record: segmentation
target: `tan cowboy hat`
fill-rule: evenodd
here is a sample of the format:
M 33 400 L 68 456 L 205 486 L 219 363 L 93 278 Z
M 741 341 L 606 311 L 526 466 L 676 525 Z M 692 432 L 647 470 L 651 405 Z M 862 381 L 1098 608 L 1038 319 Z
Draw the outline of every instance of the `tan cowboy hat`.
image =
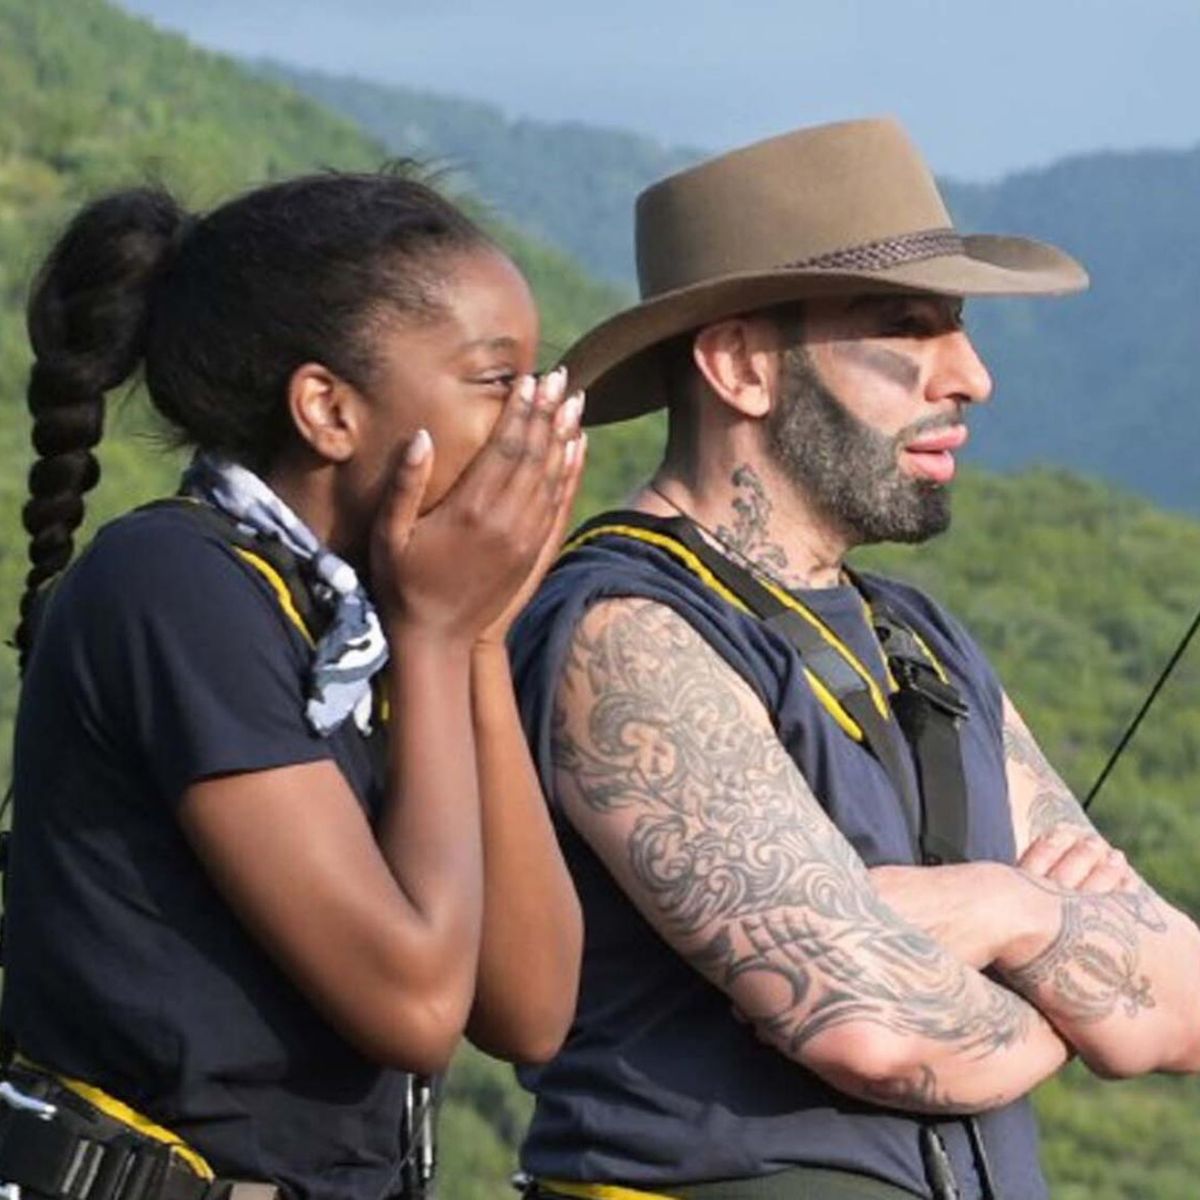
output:
M 1087 286 L 1087 274 L 1073 258 L 1053 247 L 1027 238 L 957 234 L 929 169 L 899 124 L 887 118 L 844 122 L 795 131 L 717 157 L 655 183 L 637 198 L 636 236 L 641 302 L 601 323 L 573 345 L 564 357 L 573 384 L 588 390 L 587 423 L 600 424 L 626 419 L 662 406 L 667 401 L 656 345 L 716 320 L 811 296 L 867 292 L 918 291 L 957 296 L 1071 293 Z

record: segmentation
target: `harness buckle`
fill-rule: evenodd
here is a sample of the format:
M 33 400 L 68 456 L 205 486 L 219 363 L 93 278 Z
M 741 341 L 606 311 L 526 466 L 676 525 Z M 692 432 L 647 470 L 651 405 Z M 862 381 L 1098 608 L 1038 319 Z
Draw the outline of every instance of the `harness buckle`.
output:
M 916 693 L 940 710 L 956 719 L 965 719 L 971 714 L 969 705 L 955 688 L 943 682 L 926 663 L 906 658 L 893 658 L 890 665 L 904 687 Z

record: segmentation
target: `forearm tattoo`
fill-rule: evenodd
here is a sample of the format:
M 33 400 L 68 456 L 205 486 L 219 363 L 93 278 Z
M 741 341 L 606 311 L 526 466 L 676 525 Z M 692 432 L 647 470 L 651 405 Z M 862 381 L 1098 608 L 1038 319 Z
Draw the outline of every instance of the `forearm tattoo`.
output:
M 1143 883 L 1134 890 L 1102 893 L 1077 893 L 1048 880 L 1030 878 L 1028 882 L 1055 896 L 1061 904 L 1060 928 L 1051 943 L 1028 963 L 1005 973 L 1009 982 L 1057 1019 L 1082 1024 L 1100 1021 L 1120 1011 L 1131 1018 L 1156 1005 L 1149 977 L 1141 970 L 1143 932 L 1164 933 L 1168 927 L 1152 890 Z M 1065 824 L 1092 833 L 1096 830 L 1075 798 L 1045 758 L 1031 734 L 1015 714 L 1009 713 L 1004 723 L 1004 746 L 1008 762 L 1022 768 L 1034 778 L 1035 788 L 1028 812 L 1030 843 Z
M 1037 1002 L 1058 1019 L 1076 1023 L 1089 1023 L 1102 1020 L 1120 1011 L 1131 1018 L 1155 1006 L 1149 978 L 1140 969 L 1141 949 L 1139 929 L 1165 933 L 1166 925 L 1148 888 L 1135 893 L 1073 893 L 1046 880 L 1030 879 L 1031 884 L 1058 897 L 1061 907 L 1061 928 L 1049 945 L 1029 962 L 1006 973 L 1009 982 L 1024 994 L 1035 994 Z
M 793 1057 L 820 1032 L 851 1021 L 866 1021 L 945 1044 L 979 1058 L 1021 1041 L 1035 1017 L 1024 1000 L 968 971 L 926 934 L 899 919 L 876 895 L 863 864 L 821 808 L 745 688 L 685 621 L 659 604 L 625 600 L 578 629 L 555 711 L 554 756 L 558 788 L 596 814 L 628 810 L 635 814 L 627 842 L 627 866 L 654 916 L 706 975 L 732 994 L 762 1035 Z M 937 1087 L 916 1079 L 910 1085 L 936 1105 Z
M 867 1097 L 879 1103 L 891 1107 L 927 1113 L 946 1112 L 959 1112 L 969 1109 L 977 1111 L 995 1106 L 1001 1099 L 998 1095 L 982 1100 L 974 1100 L 969 1106 L 957 1100 L 942 1086 L 934 1069 L 924 1064 L 917 1067 L 910 1077 L 872 1084 L 866 1090 Z
M 1069 825 L 1093 831 L 1094 827 L 1069 789 L 1044 756 L 1030 732 L 1019 720 L 1010 715 L 1005 719 L 1003 733 L 1004 751 L 1008 762 L 1023 768 L 1035 779 L 1036 787 L 1028 812 L 1029 841 L 1033 841 L 1061 825 Z

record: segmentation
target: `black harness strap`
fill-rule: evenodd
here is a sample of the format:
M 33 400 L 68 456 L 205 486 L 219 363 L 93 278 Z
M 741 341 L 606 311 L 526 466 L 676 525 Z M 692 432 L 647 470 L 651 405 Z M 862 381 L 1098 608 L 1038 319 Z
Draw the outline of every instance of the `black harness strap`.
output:
M 965 861 L 969 832 L 969 811 L 958 724 L 969 715 L 969 708 L 956 689 L 936 672 L 932 660 L 911 631 L 878 599 L 871 601 L 874 628 L 899 689 L 890 698 L 892 709 L 913 751 L 921 799 L 921 824 L 919 836 L 922 863 L 932 865 Z M 867 594 L 861 580 L 853 579 L 861 592 Z
M 260 1200 L 277 1200 L 279 1193 L 273 1185 L 201 1177 L 174 1155 L 169 1145 L 156 1142 L 90 1107 L 50 1082 L 18 1069 L 15 1075 L 23 1091 L 10 1090 L 0 1106 L 0 1180 L 31 1195 L 56 1200 L 227 1200 L 235 1193 L 255 1195 Z M 12 1074 L 4 1082 L 12 1090 Z
M 900 799 L 915 849 L 920 853 L 921 798 L 914 792 L 900 756 L 898 744 L 884 716 L 879 711 L 864 680 L 820 632 L 818 628 L 780 600 L 752 574 L 713 548 L 690 521 L 671 517 L 672 533 L 767 625 L 797 649 L 805 665 L 833 695 L 862 731 L 866 744 L 888 776 Z

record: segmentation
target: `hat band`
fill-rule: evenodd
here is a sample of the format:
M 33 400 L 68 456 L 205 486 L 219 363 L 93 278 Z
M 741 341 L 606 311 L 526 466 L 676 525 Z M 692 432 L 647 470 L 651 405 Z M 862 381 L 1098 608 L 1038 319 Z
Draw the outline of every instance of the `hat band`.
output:
M 961 237 L 953 228 L 943 227 L 935 229 L 910 233 L 836 250 L 806 259 L 782 264 L 782 269 L 821 269 L 878 270 L 935 257 L 963 254 L 965 246 Z

